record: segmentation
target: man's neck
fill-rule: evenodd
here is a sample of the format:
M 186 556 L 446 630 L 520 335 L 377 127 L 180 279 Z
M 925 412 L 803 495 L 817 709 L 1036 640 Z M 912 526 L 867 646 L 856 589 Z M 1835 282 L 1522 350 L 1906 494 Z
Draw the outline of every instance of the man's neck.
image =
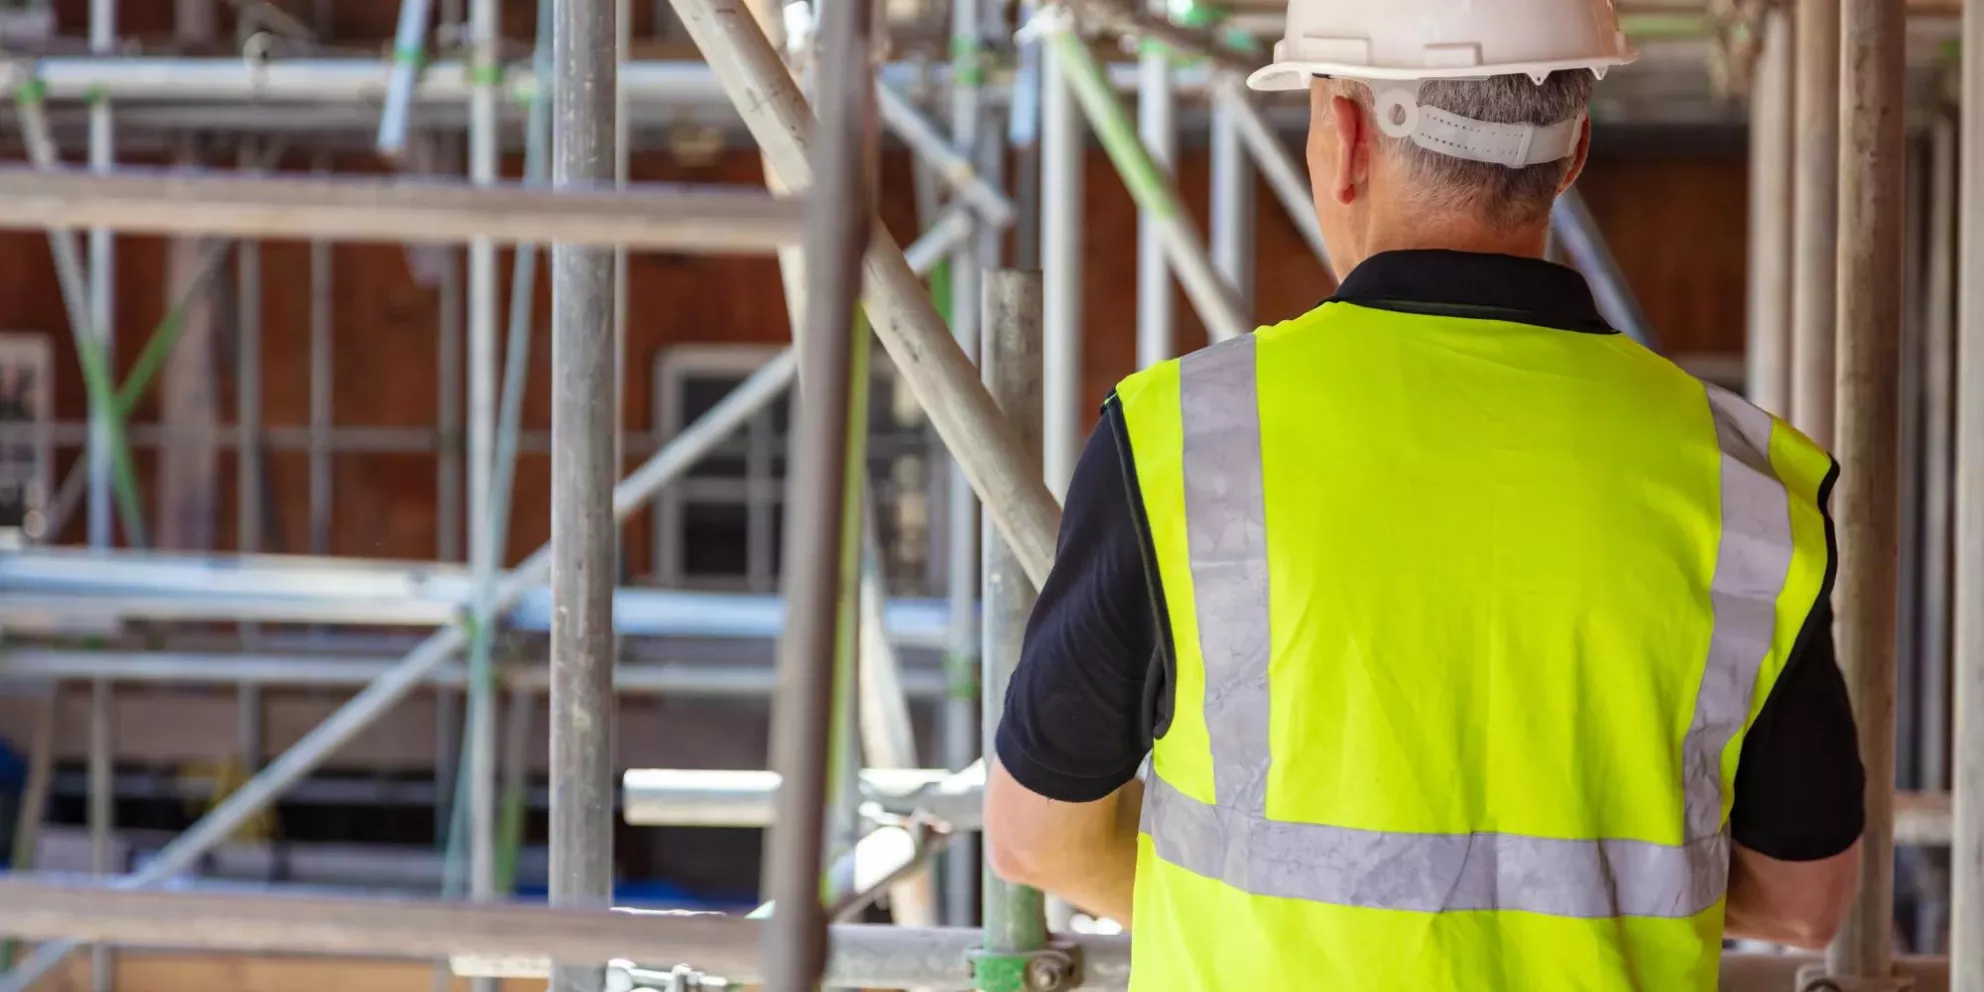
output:
M 1416 211 L 1396 216 L 1375 218 L 1365 238 L 1365 258 L 1385 251 L 1438 249 L 1544 258 L 1548 227 L 1547 222 L 1511 227 L 1493 227 L 1472 218 L 1425 211 Z

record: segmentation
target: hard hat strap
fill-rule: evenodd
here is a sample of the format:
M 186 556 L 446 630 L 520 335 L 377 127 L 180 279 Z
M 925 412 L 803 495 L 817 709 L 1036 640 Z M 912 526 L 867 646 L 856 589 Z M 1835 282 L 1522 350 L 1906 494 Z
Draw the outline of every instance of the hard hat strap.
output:
M 1458 158 L 1495 164 L 1514 169 L 1561 160 L 1574 154 L 1586 115 L 1581 113 L 1568 120 L 1548 125 L 1483 122 L 1417 102 L 1421 80 L 1389 81 L 1364 80 L 1373 95 L 1372 111 L 1382 133 L 1395 138 L 1407 138 L 1423 149 Z
M 1515 169 L 1562 160 L 1574 154 L 1585 117 L 1581 113 L 1571 119 L 1550 125 L 1511 124 L 1475 121 L 1437 108 L 1421 107 L 1411 140 L 1421 148 L 1459 158 L 1496 164 Z

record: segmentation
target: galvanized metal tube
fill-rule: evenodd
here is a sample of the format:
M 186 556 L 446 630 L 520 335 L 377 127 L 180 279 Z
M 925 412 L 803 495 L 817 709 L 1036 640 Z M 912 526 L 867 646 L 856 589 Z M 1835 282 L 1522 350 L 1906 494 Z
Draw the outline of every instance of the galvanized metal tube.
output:
M 260 243 L 252 239 L 236 242 L 236 417 L 237 549 L 244 554 L 258 551 L 262 532 L 262 503 L 261 482 L 263 475 L 260 442 L 262 419 L 262 271 Z M 240 150 L 240 166 L 244 172 L 253 170 L 260 157 L 253 146 L 245 144 Z
M 1888 0 L 1844 0 L 1840 31 L 1847 44 L 1841 63 L 1841 135 L 1838 168 L 1838 316 L 1839 335 L 1837 444 L 1842 471 L 1835 496 L 1840 560 L 1835 596 L 1840 658 L 1854 706 L 1866 776 L 1867 810 L 1859 893 L 1828 956 L 1834 973 L 1887 979 L 1892 965 L 1895 650 L 1898 516 L 1896 485 L 1903 266 L 1903 191 L 1905 187 L 1905 12 Z
M 1166 251 L 1183 287 L 1214 341 L 1226 340 L 1250 332 L 1254 325 L 1230 285 L 1216 271 L 1171 178 L 1153 166 L 1138 140 L 1120 99 L 1110 85 L 1098 60 L 1065 22 L 1058 22 L 1046 39 L 1083 111 L 1122 178 L 1140 205 L 1149 205 L 1161 223 L 1160 230 Z
M 309 457 L 309 549 L 312 554 L 326 554 L 330 552 L 333 515 L 334 463 L 328 441 L 333 425 L 335 366 L 333 327 L 334 262 L 331 244 L 315 239 L 310 243 L 309 396 L 311 438 Z M 313 170 L 320 172 L 327 170 L 327 158 L 319 154 Z M 451 248 L 448 268 L 454 268 Z
M 14 647 L 0 652 L 0 679 L 12 685 L 48 677 L 69 680 L 111 679 L 120 684 L 214 684 L 335 689 L 361 687 L 390 671 L 398 659 L 329 657 L 318 655 L 218 654 L 100 651 Z M 669 695 L 704 698 L 749 699 L 766 696 L 775 685 L 772 667 L 644 662 L 623 664 L 616 671 L 615 691 L 622 696 Z M 537 663 L 498 671 L 506 687 L 539 694 L 548 689 L 548 673 Z M 942 674 L 915 668 L 903 674 L 903 689 L 913 699 L 932 700 L 943 696 Z M 431 670 L 420 682 L 438 688 L 459 689 L 466 685 L 468 674 L 463 664 L 445 664 Z M 764 795 L 765 814 L 754 822 L 725 824 L 763 826 L 770 821 L 769 793 Z M 975 827 L 975 815 L 964 822 Z M 1947 834 L 1947 823 L 1937 829 Z
M 1040 267 L 1043 272 L 1044 338 L 1042 465 L 1044 479 L 1057 500 L 1063 498 L 1083 443 L 1088 418 L 1083 414 L 1082 387 L 1083 373 L 1082 280 L 1085 269 L 1082 246 L 1083 191 L 1085 148 L 1084 131 L 1070 76 L 1079 69 L 1069 66 L 1067 55 L 1049 41 L 1043 51 L 1040 96 Z
M 131 543 L 142 546 L 144 539 L 143 515 L 126 437 L 126 427 L 117 396 L 110 345 L 92 327 L 94 315 L 88 278 L 74 232 L 65 225 L 50 225 L 47 233 L 58 284 L 91 410 L 90 431 L 91 451 L 103 450 L 111 460 L 117 510 Z M 38 92 L 26 90 L 15 95 L 20 128 L 29 159 L 39 171 L 56 168 L 60 156 L 52 137 L 43 100 Z M 107 527 L 99 534 L 93 525 L 89 546 L 100 550 L 109 548 L 112 538 Z M 91 492 L 92 509 L 97 497 Z
M 961 770 L 977 756 L 977 660 L 978 524 L 980 507 L 959 461 L 945 457 L 945 512 L 931 516 L 942 520 L 946 592 L 950 611 L 945 662 L 949 687 L 942 712 L 943 762 L 948 767 Z M 1003 161 L 1002 139 L 983 111 L 982 86 L 985 70 L 981 59 L 987 16 L 998 17 L 998 4 L 981 4 L 976 0 L 951 0 L 951 140 L 955 148 L 973 158 L 982 179 L 997 189 Z M 953 336 L 964 355 L 973 359 L 979 354 L 980 312 L 976 304 L 986 266 L 995 265 L 1002 232 L 990 224 L 972 223 L 972 240 L 961 243 L 950 259 L 950 320 Z M 970 843 L 953 843 L 943 854 L 943 921 L 952 925 L 969 925 L 975 912 L 975 849 Z
M 1749 254 L 1746 359 L 1747 399 L 1781 417 L 1789 412 L 1790 384 L 1793 231 L 1792 226 L 1793 112 L 1793 42 L 1789 11 L 1774 8 L 1764 13 L 1761 45 L 1754 68 L 1750 100 L 1749 186 Z
M 459 616 L 413 650 L 158 853 L 150 864 L 119 881 L 122 888 L 142 888 L 159 884 L 186 869 L 393 707 L 440 665 L 467 646 L 467 635 Z M 614 488 L 613 514 L 623 520 L 718 445 L 791 384 L 797 365 L 790 350 L 771 359 Z M 497 612 L 507 611 L 552 573 L 551 548 L 541 547 L 501 579 L 494 601 Z M 39 946 L 32 957 L 0 978 L 0 991 L 22 992 L 73 952 L 74 943 L 58 942 Z
M 1792 332 L 1791 422 L 1823 446 L 1833 443 L 1836 341 L 1835 337 L 1840 145 L 1841 0 L 1800 0 L 1795 17 L 1795 162 L 1791 177 L 1794 217 Z
M 949 448 L 961 461 L 974 486 L 1037 581 L 1044 579 L 1051 564 L 1058 511 L 1051 494 L 1018 453 L 1017 442 L 935 310 L 927 292 L 886 230 L 877 226 L 866 253 L 864 307 L 896 369 Z M 813 179 L 806 152 L 814 129 L 805 103 L 775 51 L 738 0 L 675 0 L 676 9 L 761 147 L 774 173 L 802 191 Z
M 89 762 L 90 792 L 89 811 L 93 871 L 108 875 L 114 835 L 113 697 L 111 684 L 98 679 L 92 686 Z M 121 413 L 108 407 L 111 398 L 105 388 L 91 390 L 91 442 L 88 452 L 90 475 L 87 523 L 88 543 L 100 549 L 112 546 L 111 471 L 113 447 L 124 448 Z M 101 367 L 93 379 L 115 379 L 115 246 L 111 230 L 95 227 L 89 231 L 88 305 L 86 318 L 72 309 L 71 319 L 85 321 L 74 329 L 79 336 L 94 335 L 99 345 L 95 359 Z M 88 162 L 92 171 L 108 171 L 115 166 L 115 133 L 109 102 L 99 93 L 90 101 Z M 93 54 L 107 54 L 115 49 L 118 0 L 90 0 L 90 45 Z M 91 980 L 93 992 L 112 992 L 116 983 L 114 956 L 108 944 L 92 947 Z M 134 546 L 143 540 L 134 520 L 127 520 L 127 537 Z M 45 138 L 46 121 L 39 122 Z
M 1151 209 L 1140 206 L 1137 230 L 1137 365 L 1140 369 L 1177 355 L 1173 287 L 1159 229 L 1161 221 Z M 1138 69 L 1138 133 L 1155 167 L 1175 174 L 1177 137 L 1170 51 L 1159 43 L 1147 39 L 1140 42 Z M 1148 8 L 1160 15 L 1167 13 L 1167 0 L 1148 0 Z
M 390 158 L 399 156 L 404 150 L 414 92 L 425 60 L 426 37 L 431 11 L 431 0 L 401 0 L 391 59 L 391 67 L 376 142 L 379 153 Z
M 1984 604 L 1984 500 L 1984 379 L 1984 281 L 1974 277 L 1956 279 L 1959 304 L 1956 332 L 1954 583 L 1954 696 L 1955 730 L 1953 791 L 1955 836 L 1952 851 L 1951 987 L 1962 992 L 1984 992 L 1984 943 L 1968 938 L 1984 926 Z M 1961 80 L 1960 154 L 1957 175 L 1974 181 L 1960 181 L 1956 271 L 1974 273 L 1984 266 L 1984 185 L 1973 180 L 1984 173 L 1984 58 L 1964 59 Z M 1984 52 L 1984 0 L 1966 0 L 1963 7 L 1963 40 L 1966 52 Z
M 1251 318 L 1255 276 L 1256 183 L 1230 102 L 1215 102 L 1212 108 L 1210 127 L 1210 254 L 1215 269 L 1243 307 L 1243 314 Z
M 462 562 L 464 537 L 461 517 L 465 481 L 462 419 L 465 412 L 462 398 L 464 317 L 464 281 L 462 253 L 453 246 L 447 246 L 438 285 L 437 384 L 437 426 L 440 433 L 436 491 L 437 557 L 443 562 Z
M 797 241 L 801 206 L 789 199 L 709 186 L 637 185 L 624 192 L 607 189 L 554 192 L 496 183 L 492 188 L 390 180 L 326 179 L 121 170 L 114 177 L 0 167 L 0 228 L 62 228 L 100 224 L 122 230 L 285 238 L 316 236 L 344 240 L 439 242 L 487 238 L 514 242 L 554 239 L 570 244 L 716 252 L 763 252 Z
M 1956 304 L 1957 291 L 1956 246 L 1959 210 L 1958 133 L 1954 118 L 1940 113 L 1932 125 L 1925 296 L 1923 387 L 1925 464 L 1924 471 L 1923 542 L 1925 549 L 1921 608 L 1922 696 L 1925 706 L 1920 727 L 1921 789 L 1941 792 L 1949 788 L 1949 739 L 1953 490 L 1955 485 L 1953 432 L 1957 389 Z
M 988 272 L 983 301 L 986 336 L 984 375 L 988 387 L 1029 447 L 1039 446 L 1043 389 L 1043 281 L 1040 274 L 1001 269 Z M 991 756 L 1008 683 L 1019 660 L 1027 619 L 1038 593 L 1012 552 L 989 523 L 984 527 L 985 551 L 982 660 L 984 752 Z M 1039 949 L 1047 937 L 1042 893 L 998 878 L 987 866 L 981 879 L 986 950 L 1005 953 Z
M 606 906 L 612 898 L 614 779 L 611 756 L 614 641 L 612 598 L 617 560 L 617 532 L 612 511 L 615 441 L 612 251 L 555 243 L 551 252 L 552 332 L 552 622 L 550 900 L 557 906 Z M 569 0 L 554 5 L 553 46 L 552 183 L 563 187 L 613 180 L 616 82 L 614 6 L 611 0 Z M 551 979 L 554 992 L 598 992 L 604 983 L 604 961 L 562 961 Z
M 253 554 L 261 549 L 264 468 L 261 447 L 262 419 L 262 259 L 260 242 L 251 239 L 236 242 L 235 378 L 236 382 L 236 547 L 241 554 Z M 259 768 L 264 709 L 261 688 L 252 684 L 236 685 L 238 729 L 243 774 L 251 774 Z M 245 140 L 237 150 L 239 169 L 255 172 L 262 157 L 259 145 Z M 260 633 L 255 625 L 245 623 L 241 629 L 243 639 L 252 645 Z
M 1574 186 L 1556 199 L 1551 214 L 1551 228 L 1564 252 L 1586 276 L 1601 314 L 1611 325 L 1648 348 L 1659 350 L 1659 341 L 1580 194 Z
M 490 606 L 497 568 L 494 479 L 497 384 L 498 273 L 495 243 L 485 237 L 470 241 L 467 295 L 468 333 L 468 543 L 473 592 L 472 611 L 476 626 L 471 637 L 470 678 L 466 691 L 464 753 L 470 897 L 485 900 L 494 896 L 496 811 L 496 687 L 489 673 L 488 639 L 494 619 Z M 471 183 L 486 185 L 499 179 L 500 123 L 497 117 L 495 81 L 499 73 L 500 8 L 497 0 L 473 0 L 469 9 L 469 29 L 476 75 L 469 116 L 469 171 Z
M 1316 258 L 1334 278 L 1336 274 L 1323 241 L 1305 168 L 1300 165 L 1268 124 L 1248 94 L 1241 76 L 1223 73 L 1214 79 L 1212 91 L 1215 105 L 1225 113 L 1245 143 L 1250 157 L 1257 163 L 1284 210 Z
M 115 249 L 113 233 L 109 228 L 97 227 L 89 231 L 89 301 L 86 333 L 93 333 L 99 342 L 103 360 L 110 369 L 115 369 Z M 92 437 L 89 451 L 90 479 L 87 520 L 88 542 L 92 547 L 108 547 L 113 543 L 111 476 L 113 446 L 119 443 L 107 422 L 115 413 L 92 406 Z M 91 95 L 89 115 L 89 165 L 92 171 L 105 172 L 115 168 L 115 134 L 110 103 L 101 92 Z M 116 49 L 118 0 L 91 0 L 89 29 L 91 54 L 101 56 L 112 54 Z
M 872 12 L 866 0 L 844 0 L 823 9 L 818 83 L 819 123 L 813 150 L 814 175 L 808 199 L 808 235 L 803 249 L 806 278 L 805 334 L 798 339 L 802 379 L 788 486 L 784 557 L 787 621 L 779 652 L 780 689 L 773 701 L 771 759 L 783 782 L 778 798 L 779 817 L 770 834 L 766 873 L 768 891 L 781 908 L 768 924 L 762 949 L 769 992 L 800 992 L 818 987 L 826 962 L 826 921 L 821 899 L 823 820 L 831 764 L 837 624 L 847 549 L 845 519 L 851 486 L 848 461 L 855 375 L 866 374 L 851 327 L 860 284 L 860 261 L 873 218 L 869 120 L 874 111 L 873 78 L 868 61 Z
M 136 943 L 302 953 L 427 957 L 461 955 L 537 958 L 610 958 L 636 950 L 649 960 L 682 962 L 742 985 L 765 984 L 774 969 L 759 953 L 763 938 L 777 923 L 711 914 L 668 914 L 341 897 L 296 898 L 260 893 L 130 892 L 0 878 L 0 925 L 33 940 L 69 933 Z M 828 984 L 880 988 L 972 988 L 969 953 L 982 939 L 978 930 L 844 924 L 833 926 L 824 979 Z M 1129 940 L 1119 937 L 1074 937 L 1082 961 L 1080 989 L 1122 989 L 1127 986 Z
M 882 122 L 966 202 L 971 204 L 987 222 L 1002 227 L 1009 225 L 1014 221 L 1014 206 L 1005 194 L 979 176 L 970 158 L 941 134 L 910 101 L 889 87 L 878 87 L 877 94 Z
M 116 841 L 114 775 L 115 741 L 114 735 L 115 703 L 114 686 L 109 680 L 99 678 L 91 682 L 88 740 L 88 802 L 87 815 L 90 838 L 92 872 L 101 877 L 113 877 L 122 868 L 113 861 Z M 98 944 L 91 947 L 91 984 L 94 992 L 108 992 L 115 987 L 114 958 L 110 944 Z

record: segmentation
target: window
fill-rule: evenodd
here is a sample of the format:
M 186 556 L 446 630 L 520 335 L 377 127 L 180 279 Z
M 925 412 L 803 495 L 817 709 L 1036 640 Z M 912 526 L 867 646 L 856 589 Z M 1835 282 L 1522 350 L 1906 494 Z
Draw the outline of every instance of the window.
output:
M 761 592 L 777 591 L 781 554 L 790 414 L 789 397 L 781 395 L 660 494 L 655 507 L 655 581 L 664 587 Z M 930 435 L 921 412 L 878 347 L 873 353 L 868 446 L 869 482 L 877 510 L 878 538 L 892 591 L 921 591 L 930 565 Z M 675 347 L 664 352 L 655 363 L 655 422 L 663 438 L 672 437 L 722 400 L 733 389 L 778 352 L 774 347 L 721 345 Z

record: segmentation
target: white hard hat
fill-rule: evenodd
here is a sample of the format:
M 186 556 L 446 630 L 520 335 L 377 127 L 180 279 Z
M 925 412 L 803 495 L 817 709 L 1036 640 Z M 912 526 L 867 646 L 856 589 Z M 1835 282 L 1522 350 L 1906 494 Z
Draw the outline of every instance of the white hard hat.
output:
M 1620 28 L 1612 0 L 1288 0 L 1285 38 L 1274 45 L 1273 63 L 1250 74 L 1247 85 L 1256 90 L 1305 89 L 1311 76 L 1326 75 L 1365 80 L 1416 80 L 1526 74 L 1538 80 L 1557 70 L 1587 69 L 1602 77 L 1605 69 L 1635 61 L 1637 54 Z

